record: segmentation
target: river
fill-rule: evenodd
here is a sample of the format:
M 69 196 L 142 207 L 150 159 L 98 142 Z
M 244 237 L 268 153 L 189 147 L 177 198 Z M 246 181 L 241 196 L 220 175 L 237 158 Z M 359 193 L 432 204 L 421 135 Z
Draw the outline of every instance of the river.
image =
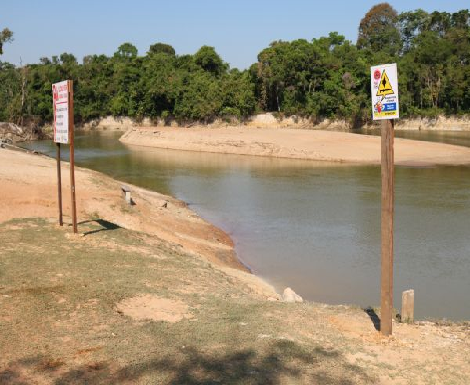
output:
M 365 306 L 380 306 L 380 166 L 336 165 L 318 162 L 178 151 L 129 146 L 119 143 L 120 132 L 93 132 L 76 136 L 76 165 L 97 170 L 123 181 L 172 195 L 187 202 L 193 210 L 231 235 L 235 242 L 237 255 L 246 265 L 281 291 L 288 285 L 307 300 L 336 304 L 344 303 Z M 470 319 L 470 167 L 440 167 L 424 168 L 396 167 L 396 191 L 394 305 L 399 310 L 401 306 L 401 291 L 415 289 L 415 317 L 420 318 Z M 414 132 L 397 132 L 397 136 L 423 140 L 430 140 L 470 146 L 470 133 Z M 28 148 L 54 155 L 55 150 L 50 140 L 26 144 Z

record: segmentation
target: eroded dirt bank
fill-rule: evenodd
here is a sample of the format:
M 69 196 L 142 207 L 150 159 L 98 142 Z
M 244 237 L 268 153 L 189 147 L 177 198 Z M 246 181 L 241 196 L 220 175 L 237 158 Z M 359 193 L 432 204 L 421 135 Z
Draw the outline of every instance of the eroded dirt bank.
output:
M 76 167 L 76 181 L 78 220 L 84 222 L 96 219 L 104 219 L 120 227 L 147 233 L 178 245 L 187 250 L 202 255 L 215 264 L 246 270 L 238 261 L 235 255 L 232 241 L 226 233 L 205 221 L 187 207 L 185 203 L 172 197 L 131 186 L 131 195 L 135 204 L 131 206 L 126 203 L 122 196 L 121 186 L 128 185 L 91 170 Z M 0 176 L 1 184 L 0 207 L 0 222 L 15 218 L 30 218 L 35 217 L 58 218 L 56 165 L 55 160 L 41 155 L 32 155 L 19 151 L 0 149 Z M 64 215 L 70 215 L 69 164 L 62 161 L 63 199 L 63 207 Z M 70 223 L 70 217 L 65 219 Z

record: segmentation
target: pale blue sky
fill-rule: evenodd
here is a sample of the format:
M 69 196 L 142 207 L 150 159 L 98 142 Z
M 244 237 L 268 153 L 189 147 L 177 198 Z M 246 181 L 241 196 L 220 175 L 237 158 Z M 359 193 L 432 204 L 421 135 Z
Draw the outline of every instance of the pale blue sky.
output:
M 150 44 L 164 42 L 172 45 L 178 54 L 193 54 L 203 45 L 214 46 L 223 59 L 233 67 L 246 68 L 257 60 L 257 54 L 275 40 L 310 39 L 327 35 L 330 31 L 336 31 L 355 42 L 359 21 L 369 9 L 381 1 L 359 0 L 342 1 L 334 0 L 315 1 L 311 0 L 240 0 L 236 1 L 210 0 L 170 0 L 162 1 L 140 0 L 115 1 L 91 0 L 60 1 L 56 0 L 0 0 L 0 30 L 6 27 L 14 31 L 16 41 L 5 46 L 1 60 L 19 64 L 21 58 L 23 63 L 37 63 L 40 57 L 56 55 L 66 52 L 74 54 L 80 61 L 86 54 L 102 54 L 111 55 L 121 43 L 128 41 L 134 44 L 141 54 L 145 54 Z M 430 0 L 426 1 L 398 0 L 389 2 L 399 12 L 420 8 L 430 11 L 438 10 L 452 12 L 469 7 L 468 0 Z

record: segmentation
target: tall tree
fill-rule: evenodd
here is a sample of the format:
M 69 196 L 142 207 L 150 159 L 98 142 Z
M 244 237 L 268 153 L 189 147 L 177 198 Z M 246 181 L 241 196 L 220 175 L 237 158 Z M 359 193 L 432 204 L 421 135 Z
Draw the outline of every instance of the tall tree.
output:
M 419 9 L 414 11 L 401 13 L 398 17 L 398 25 L 402 41 L 403 47 L 403 52 L 408 52 L 412 48 L 416 38 L 424 31 L 425 31 L 429 23 L 430 17 L 428 13 L 421 9 Z
M 401 41 L 399 32 L 397 27 L 398 15 L 396 11 L 387 3 L 381 3 L 372 7 L 366 14 L 360 23 L 357 44 L 359 49 L 368 48 L 374 51 L 385 51 L 391 55 L 395 55 L 401 50 Z
M 13 32 L 11 31 L 7 28 L 6 28 L 1 31 L 0 34 L 0 55 L 4 54 L 3 53 L 3 44 L 9 42 L 13 40 Z

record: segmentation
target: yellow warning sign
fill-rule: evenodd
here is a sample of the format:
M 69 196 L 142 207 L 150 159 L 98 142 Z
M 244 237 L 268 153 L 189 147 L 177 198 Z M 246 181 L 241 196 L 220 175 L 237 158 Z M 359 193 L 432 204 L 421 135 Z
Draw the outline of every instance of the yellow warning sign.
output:
M 383 71 L 378 90 L 376 96 L 384 96 L 392 94 L 394 94 L 390 81 L 384 69 Z

